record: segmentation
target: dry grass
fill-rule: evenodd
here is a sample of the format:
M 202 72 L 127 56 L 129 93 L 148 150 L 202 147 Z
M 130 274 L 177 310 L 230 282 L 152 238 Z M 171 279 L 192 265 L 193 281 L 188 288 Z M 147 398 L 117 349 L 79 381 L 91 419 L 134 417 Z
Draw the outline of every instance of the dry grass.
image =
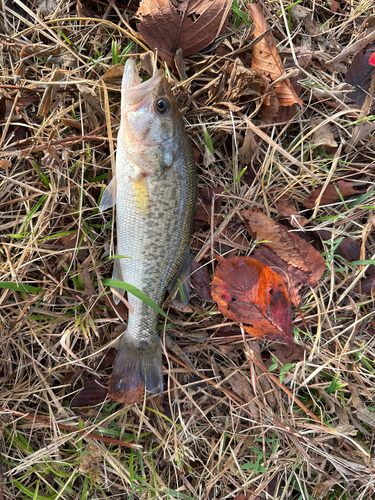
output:
M 187 60 L 188 80 L 170 76 L 198 157 L 199 188 L 221 186 L 225 192 L 217 225 L 203 224 L 193 233 L 192 256 L 212 272 L 214 255 L 250 255 L 254 247 L 238 212 L 253 205 L 280 221 L 277 202 L 284 193 L 309 221 L 304 230 L 327 260 L 327 272 L 314 289 L 304 288 L 300 308 L 293 311 L 296 349 L 287 353 L 279 346 L 244 337 L 238 326 L 224 319 L 213 304 L 193 295 L 186 312 L 169 311 L 172 323 L 160 321 L 161 336 L 170 356 L 165 364 L 166 393 L 142 406 L 124 407 L 103 398 L 113 360 L 111 348 L 116 346 L 127 311 L 113 309 L 101 280 L 111 276 L 112 262 L 107 259 L 113 247 L 113 220 L 110 213 L 98 214 L 97 202 L 113 167 L 120 99 L 120 78 L 101 79 L 126 54 L 143 54 L 146 49 L 137 37 L 133 8 L 110 2 L 60 2 L 55 12 L 45 16 L 30 2 L 18 0 L 1 3 L 0 98 L 1 130 L 0 185 L 1 235 L 0 264 L 2 282 L 17 284 L 0 287 L 0 346 L 1 414 L 0 500 L 18 498 L 49 499 L 149 498 L 226 499 L 247 491 L 246 499 L 373 499 L 375 484 L 374 434 L 375 342 L 374 297 L 358 288 L 369 265 L 348 265 L 330 236 L 322 242 L 315 236 L 320 229 L 360 243 L 360 260 L 374 258 L 374 135 L 366 135 L 350 148 L 359 115 L 343 92 L 344 73 L 324 67 L 324 52 L 346 49 L 367 32 L 366 17 L 375 11 L 370 0 L 340 2 L 344 12 L 332 13 L 328 2 L 316 1 L 314 18 L 320 26 L 327 22 L 322 38 L 329 46 L 321 52 L 314 38 L 315 63 L 304 67 L 299 75 L 304 109 L 270 127 L 262 126 L 257 116 L 259 100 L 257 84 L 235 74 L 239 49 L 250 42 L 248 26 L 231 17 L 219 53 L 214 45 Z M 300 45 L 307 28 L 290 20 L 287 0 L 261 2 L 269 21 L 282 36 L 278 47 L 286 65 L 294 66 L 289 40 Z M 366 190 L 313 210 L 304 209 L 302 203 L 319 184 L 353 179 Z M 339 148 L 314 147 L 311 119 L 326 118 Z M 249 127 L 267 134 L 258 149 L 244 159 L 243 139 Z M 72 398 L 91 379 L 91 397 L 100 403 L 89 408 L 72 407 Z M 203 133 L 203 124 L 212 140 L 214 159 L 209 155 L 210 140 Z M 249 168 L 236 182 L 246 160 Z M 279 360 L 271 373 L 272 355 Z M 107 353 L 103 370 L 97 368 Z

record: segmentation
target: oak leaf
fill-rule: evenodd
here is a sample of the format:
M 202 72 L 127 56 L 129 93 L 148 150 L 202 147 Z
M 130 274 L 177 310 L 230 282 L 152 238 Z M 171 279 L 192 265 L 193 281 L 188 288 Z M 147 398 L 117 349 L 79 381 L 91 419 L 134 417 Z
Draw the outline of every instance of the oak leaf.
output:
M 326 269 L 325 261 L 317 250 L 293 232 L 289 232 L 284 226 L 275 222 L 267 216 L 261 210 L 254 208 L 250 208 L 240 213 L 244 218 L 247 229 L 252 237 L 260 240 L 274 252 L 279 257 L 287 263 L 305 271 L 309 274 L 308 285 L 314 287 Z
M 271 339 L 278 339 L 287 344 L 293 345 L 292 321 L 292 314 L 289 295 L 284 283 L 277 273 L 255 259 L 248 257 L 232 257 L 220 263 L 215 272 L 211 291 L 213 299 L 217 302 L 220 312 L 230 319 L 242 323 L 246 332 L 261 340 L 266 336 Z
M 263 73 L 272 82 L 278 81 L 272 85 L 281 106 L 290 106 L 296 103 L 302 107 L 302 102 L 298 97 L 292 87 L 288 79 L 281 79 L 286 73 L 276 46 L 271 33 L 269 33 L 253 46 L 251 69 L 257 70 Z M 269 27 L 263 13 L 261 6 L 256 4 L 246 4 L 249 9 L 256 28 L 254 34 L 255 39 L 269 30 Z M 266 105 L 271 103 L 266 101 Z
M 142 21 L 137 28 L 152 50 L 157 49 L 159 55 L 170 67 L 175 68 L 174 58 L 177 49 L 182 49 L 184 58 L 202 49 L 208 45 L 220 34 L 225 30 L 231 5 L 231 0 L 142 0 L 137 13 Z

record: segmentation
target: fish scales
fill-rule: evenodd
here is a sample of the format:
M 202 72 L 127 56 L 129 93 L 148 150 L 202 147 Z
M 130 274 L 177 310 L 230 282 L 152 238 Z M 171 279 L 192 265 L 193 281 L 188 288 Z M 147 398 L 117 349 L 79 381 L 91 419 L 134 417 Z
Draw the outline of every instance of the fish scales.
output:
M 165 79 L 160 72 L 146 83 L 141 83 L 133 61 L 129 60 L 125 66 L 122 91 L 122 114 L 116 162 L 116 176 L 104 194 L 100 205 L 101 211 L 116 203 L 117 239 L 117 254 L 126 256 L 115 261 L 114 277 L 137 287 L 160 307 L 169 286 L 173 295 L 177 293 L 177 278 L 185 282 L 184 294 L 188 295 L 190 267 L 189 248 L 191 229 L 196 203 L 196 181 L 195 164 L 189 140 L 172 93 Z M 133 309 L 133 314 L 129 313 L 127 327 L 120 344 L 111 379 L 109 395 L 114 400 L 127 403 L 138 402 L 141 398 L 144 388 L 153 393 L 163 391 L 161 351 L 160 342 L 156 332 L 157 324 L 157 312 L 132 294 L 128 294 L 128 301 Z M 157 107 L 162 105 L 170 109 L 160 112 Z M 172 297 L 178 302 L 182 298 Z

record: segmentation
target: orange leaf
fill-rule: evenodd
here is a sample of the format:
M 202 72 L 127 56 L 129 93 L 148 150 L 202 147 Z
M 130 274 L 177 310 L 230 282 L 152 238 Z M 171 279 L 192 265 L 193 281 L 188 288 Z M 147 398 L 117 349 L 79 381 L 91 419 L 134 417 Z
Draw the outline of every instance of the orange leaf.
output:
M 185 0 L 181 1 L 175 0 L 142 0 L 137 13 L 141 17 L 141 22 L 138 26 L 139 31 L 146 41 L 150 48 L 158 50 L 158 56 L 165 60 L 170 67 L 175 68 L 174 59 L 177 49 L 182 49 L 184 58 L 200 50 L 211 43 L 217 36 L 225 30 L 231 5 L 231 0 Z M 193 13 L 197 19 L 191 18 Z
M 286 73 L 271 33 L 268 33 L 261 41 L 254 45 L 252 53 L 252 58 L 251 69 L 257 70 L 261 72 L 273 82 Z M 273 85 L 280 105 L 285 106 L 290 106 L 294 104 L 299 104 L 302 108 L 302 102 L 297 96 L 290 83 L 289 79 L 285 79 L 278 82 Z M 254 4 L 246 4 L 250 11 L 256 28 L 254 34 L 255 39 L 265 33 L 269 28 L 260 5 Z M 269 98 L 264 104 L 271 104 Z
M 278 339 L 287 344 L 293 345 L 292 323 L 292 314 L 289 296 L 285 285 L 279 275 L 257 260 L 249 257 L 232 257 L 220 263 L 215 272 L 211 290 L 213 299 L 217 302 L 220 312 L 230 319 L 243 323 L 246 331 L 258 339 L 262 339 L 266 336 L 272 339 Z

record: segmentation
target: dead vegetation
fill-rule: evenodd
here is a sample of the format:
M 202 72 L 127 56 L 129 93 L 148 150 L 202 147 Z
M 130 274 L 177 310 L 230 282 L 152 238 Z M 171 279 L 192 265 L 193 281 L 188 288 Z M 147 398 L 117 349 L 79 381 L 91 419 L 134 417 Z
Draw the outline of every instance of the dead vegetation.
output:
M 1 128 L 0 177 L 1 244 L 0 255 L 0 430 L 0 499 L 176 498 L 187 499 L 373 499 L 375 480 L 374 437 L 375 422 L 374 215 L 374 67 L 367 63 L 375 48 L 374 9 L 372 0 L 313 2 L 292 3 L 285 0 L 259 2 L 267 21 L 268 31 L 287 73 L 267 78 L 258 59 L 257 68 L 252 61 L 254 30 L 249 10 L 244 2 L 234 1 L 224 32 L 216 24 L 213 43 L 198 52 L 175 57 L 176 72 L 167 72 L 193 143 L 199 178 L 199 198 L 191 247 L 194 262 L 193 295 L 185 311 L 174 311 L 167 297 L 164 309 L 170 319 L 160 318 L 160 332 L 165 352 L 165 393 L 141 405 L 123 406 L 105 399 L 116 346 L 128 314 L 124 306 L 114 307 L 103 279 L 111 277 L 114 221 L 110 213 L 98 214 L 97 202 L 111 177 L 119 119 L 120 85 L 124 57 L 135 57 L 147 78 L 153 70 L 147 44 L 138 33 L 137 3 L 86 1 L 75 2 L 6 0 L 1 4 L 0 59 L 0 116 Z M 293 348 L 275 341 L 257 341 L 236 323 L 221 315 L 209 292 L 213 274 L 219 258 L 238 255 L 255 257 L 286 276 L 292 302 Z M 290 267 L 268 244 L 262 231 L 250 237 L 242 211 L 255 208 L 316 250 L 326 261 L 322 278 L 314 274 L 318 262 L 304 260 L 305 269 Z

